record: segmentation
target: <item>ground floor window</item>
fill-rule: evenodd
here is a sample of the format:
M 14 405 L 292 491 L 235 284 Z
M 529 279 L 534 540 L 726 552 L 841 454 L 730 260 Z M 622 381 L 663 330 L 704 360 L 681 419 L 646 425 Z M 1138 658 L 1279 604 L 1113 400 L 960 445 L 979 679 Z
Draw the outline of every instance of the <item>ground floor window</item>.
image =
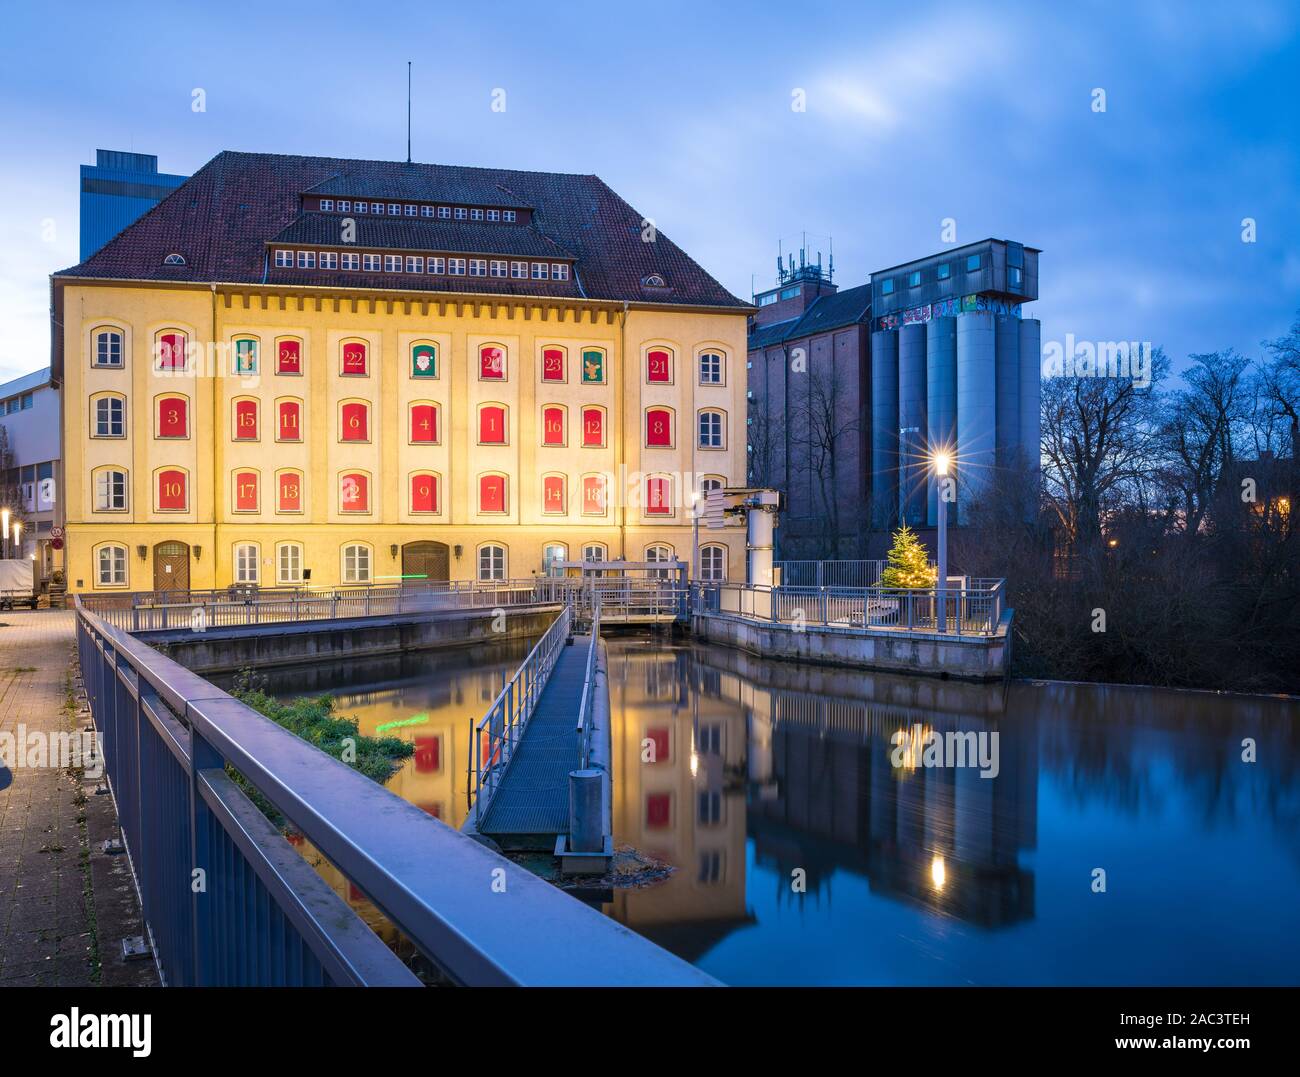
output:
M 646 547 L 645 558 L 646 562 L 669 562 L 675 560 L 672 550 L 668 545 L 657 544 Z M 670 569 L 654 569 L 650 573 L 653 578 L 668 579 L 672 574 Z
M 700 579 L 707 581 L 722 581 L 726 579 L 726 547 L 711 545 L 700 548 Z
M 506 550 L 502 545 L 489 544 L 479 547 L 478 558 L 478 580 L 501 580 L 506 578 Z
M 547 576 L 562 576 L 564 570 L 557 567 L 558 563 L 567 560 L 567 545 L 560 543 L 543 546 L 543 574 Z
M 235 547 L 235 582 L 239 584 L 257 584 L 259 580 L 259 547 L 254 544 L 240 544 Z
M 97 571 L 97 584 L 102 587 L 117 586 L 125 586 L 127 582 L 127 552 L 125 546 L 110 545 L 99 548 L 96 565 Z
M 360 544 L 351 544 L 343 547 L 343 582 L 349 584 L 367 584 L 371 582 L 371 551 L 368 546 Z
M 302 547 L 294 543 L 283 543 L 278 547 L 277 570 L 277 582 L 281 584 L 297 584 L 302 582 Z

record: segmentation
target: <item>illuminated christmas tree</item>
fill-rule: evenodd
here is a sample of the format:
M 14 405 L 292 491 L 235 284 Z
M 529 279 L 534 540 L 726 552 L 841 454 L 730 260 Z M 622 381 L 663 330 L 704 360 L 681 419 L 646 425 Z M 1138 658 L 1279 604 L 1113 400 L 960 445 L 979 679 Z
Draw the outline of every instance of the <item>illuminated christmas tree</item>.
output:
M 888 565 L 881 574 L 881 587 L 916 589 L 931 588 L 935 586 L 936 572 L 929 564 L 928 552 L 915 532 L 905 525 L 894 534 L 893 545 L 888 554 Z

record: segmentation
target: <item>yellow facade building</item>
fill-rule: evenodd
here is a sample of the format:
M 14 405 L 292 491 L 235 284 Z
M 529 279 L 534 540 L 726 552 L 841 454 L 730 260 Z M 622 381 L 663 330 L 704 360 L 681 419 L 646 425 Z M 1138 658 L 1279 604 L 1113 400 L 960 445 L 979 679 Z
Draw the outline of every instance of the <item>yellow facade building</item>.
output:
M 66 571 L 72 591 L 126 591 L 390 583 L 400 579 L 518 579 L 544 572 L 557 560 L 688 560 L 694 576 L 744 578 L 744 532 L 701 530 L 696 559 L 691 497 L 713 485 L 742 485 L 745 474 L 746 307 L 595 177 L 225 152 L 85 263 L 53 276 L 55 377 L 61 382 Z

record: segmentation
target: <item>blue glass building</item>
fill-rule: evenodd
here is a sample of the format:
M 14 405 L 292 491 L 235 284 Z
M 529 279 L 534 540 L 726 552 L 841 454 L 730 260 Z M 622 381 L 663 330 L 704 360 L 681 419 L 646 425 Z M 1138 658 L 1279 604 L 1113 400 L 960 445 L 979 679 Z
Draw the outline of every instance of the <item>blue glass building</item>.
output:
M 158 173 L 156 155 L 96 149 L 96 165 L 81 165 L 80 208 L 80 257 L 83 261 L 186 181 L 187 176 Z

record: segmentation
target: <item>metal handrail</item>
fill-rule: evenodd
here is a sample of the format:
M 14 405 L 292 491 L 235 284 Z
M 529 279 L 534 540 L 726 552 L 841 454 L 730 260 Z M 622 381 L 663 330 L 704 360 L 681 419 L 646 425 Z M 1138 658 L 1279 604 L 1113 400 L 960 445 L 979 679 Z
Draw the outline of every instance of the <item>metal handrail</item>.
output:
M 600 635 L 600 600 L 597 596 L 592 614 L 590 639 L 584 672 L 584 679 L 576 730 L 579 750 L 580 768 L 585 769 L 589 766 L 594 695 L 597 666 L 597 658 Z
M 174 985 L 419 984 L 416 979 L 225 773 L 231 767 L 292 823 L 305 839 L 452 980 L 469 985 L 705 985 L 712 979 L 338 761 L 87 609 L 74 596 L 80 666 L 123 836 L 164 981 Z M 500 880 L 489 901 L 482 896 L 490 879 Z
M 474 809 L 476 825 L 481 820 L 497 791 L 526 725 L 534 710 L 558 657 L 572 630 L 573 608 L 566 604 L 498 694 L 477 724 L 470 721 L 474 755 L 467 795 L 469 806 Z

